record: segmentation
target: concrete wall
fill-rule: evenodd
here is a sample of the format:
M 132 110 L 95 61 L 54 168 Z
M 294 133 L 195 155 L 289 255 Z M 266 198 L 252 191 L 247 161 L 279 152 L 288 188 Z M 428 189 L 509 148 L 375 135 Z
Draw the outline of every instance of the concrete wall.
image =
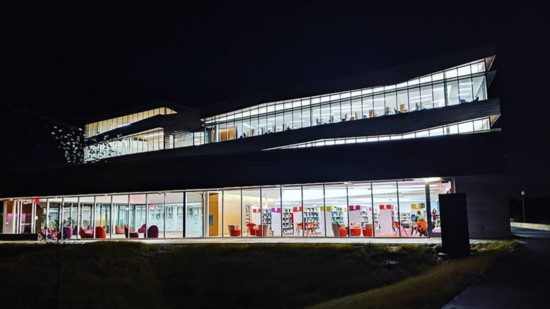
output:
M 466 193 L 470 238 L 495 239 L 510 238 L 511 234 L 509 216 L 509 211 L 506 199 L 505 190 L 504 175 L 477 175 L 475 176 L 460 176 L 455 178 L 456 192 L 462 193 Z

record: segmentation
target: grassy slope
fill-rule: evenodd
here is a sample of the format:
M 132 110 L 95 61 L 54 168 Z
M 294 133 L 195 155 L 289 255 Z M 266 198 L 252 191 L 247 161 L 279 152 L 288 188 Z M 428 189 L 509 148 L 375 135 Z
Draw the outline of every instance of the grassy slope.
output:
M 192 245 L 147 245 L 135 242 L 99 242 L 82 245 L 67 245 L 61 248 L 61 308 L 124 308 L 241 307 L 302 307 L 392 284 L 401 280 L 424 273 L 433 267 L 436 260 L 433 247 L 425 245 L 405 245 L 399 246 L 367 244 L 216 244 Z M 56 307 L 56 245 L 27 245 L 0 244 L 0 251 L 0 296 L 5 304 L 18 304 L 24 307 Z M 408 304 L 418 302 L 407 295 L 417 295 L 419 290 L 431 289 L 430 284 L 404 281 L 393 286 L 402 286 L 403 292 L 390 291 L 391 298 Z M 387 298 L 381 291 L 374 294 L 371 304 Z M 435 268 L 450 272 L 457 267 L 446 263 Z M 434 304 L 434 295 L 419 293 Z M 469 283 L 472 277 L 464 276 L 464 282 Z M 441 289 L 441 283 L 434 283 L 434 287 Z M 412 292 L 406 288 L 415 288 Z M 447 273 L 446 277 L 455 276 Z
M 460 292 L 472 283 L 475 279 L 488 265 L 493 259 L 510 250 L 515 244 L 511 242 L 499 242 L 481 246 L 478 254 L 464 259 L 447 261 L 437 265 L 422 275 L 406 279 L 395 284 L 319 304 L 310 308 L 441 308 Z

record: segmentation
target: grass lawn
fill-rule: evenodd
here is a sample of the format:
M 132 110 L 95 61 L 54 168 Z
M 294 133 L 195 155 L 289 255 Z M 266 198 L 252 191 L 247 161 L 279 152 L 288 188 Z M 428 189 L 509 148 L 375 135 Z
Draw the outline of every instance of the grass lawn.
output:
M 412 277 L 391 285 L 348 296 L 315 305 L 309 308 L 431 308 L 441 308 L 472 283 L 479 274 L 484 271 L 492 260 L 510 251 L 515 244 L 512 240 L 472 246 L 480 251 L 476 254 L 467 258 L 442 262 L 419 276 Z
M 49 308 L 57 306 L 57 269 L 60 275 L 59 300 L 61 308 L 150 308 L 237 307 L 282 307 L 291 308 L 308 306 L 390 285 L 405 279 L 427 274 L 449 263 L 437 264 L 436 250 L 430 245 L 333 244 L 226 244 L 150 245 L 134 242 L 95 242 L 81 245 L 71 244 L 61 245 L 59 252 L 61 266 L 57 268 L 56 253 L 58 247 L 54 244 L 0 244 L 0 294 L 3 304 Z

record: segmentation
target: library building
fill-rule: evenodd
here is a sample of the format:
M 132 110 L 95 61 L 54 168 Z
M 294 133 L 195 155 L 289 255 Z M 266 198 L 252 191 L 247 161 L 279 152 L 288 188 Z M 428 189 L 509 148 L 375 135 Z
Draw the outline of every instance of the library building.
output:
M 478 49 L 354 77 L 331 84 L 314 85 L 308 88 L 194 108 L 165 101 L 88 120 L 78 129 L 53 128 L 63 145 L 73 145 L 73 150 L 64 152 L 70 165 L 6 171 L 0 193 L 1 239 L 29 238 L 62 239 L 224 238 L 261 237 L 408 238 L 439 237 L 441 232 L 440 195 L 466 193 L 469 231 L 471 238 L 507 238 L 510 232 L 504 188 L 504 160 L 500 123 L 500 100 L 489 96 L 489 87 L 495 74 L 492 68 L 495 56 L 492 50 Z

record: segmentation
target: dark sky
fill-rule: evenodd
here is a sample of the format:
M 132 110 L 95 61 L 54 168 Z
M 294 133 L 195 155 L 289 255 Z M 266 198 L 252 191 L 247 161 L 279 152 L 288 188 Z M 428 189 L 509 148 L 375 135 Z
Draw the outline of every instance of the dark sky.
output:
M 91 2 L 13 1 L 0 7 L 1 48 L 0 65 L 0 101 L 3 107 L 16 106 L 20 114 L 39 115 L 75 124 L 87 117 L 97 116 L 115 110 L 166 100 L 196 107 L 335 79 L 417 61 L 485 45 L 494 45 L 497 52 L 495 66 L 497 76 L 490 90 L 491 97 L 501 97 L 503 115 L 501 119 L 506 149 L 509 191 L 519 193 L 520 188 L 535 195 L 548 195 L 550 148 L 550 131 L 545 125 L 549 101 L 547 91 L 550 26 L 544 9 L 524 2 L 511 5 L 500 2 L 448 2 L 421 3 L 410 1 L 405 5 L 386 1 L 382 3 L 334 1 L 330 5 L 317 1 L 273 2 L 257 1 L 247 5 L 229 1 L 220 3 L 150 2 L 146 5 L 131 2 L 103 4 Z

